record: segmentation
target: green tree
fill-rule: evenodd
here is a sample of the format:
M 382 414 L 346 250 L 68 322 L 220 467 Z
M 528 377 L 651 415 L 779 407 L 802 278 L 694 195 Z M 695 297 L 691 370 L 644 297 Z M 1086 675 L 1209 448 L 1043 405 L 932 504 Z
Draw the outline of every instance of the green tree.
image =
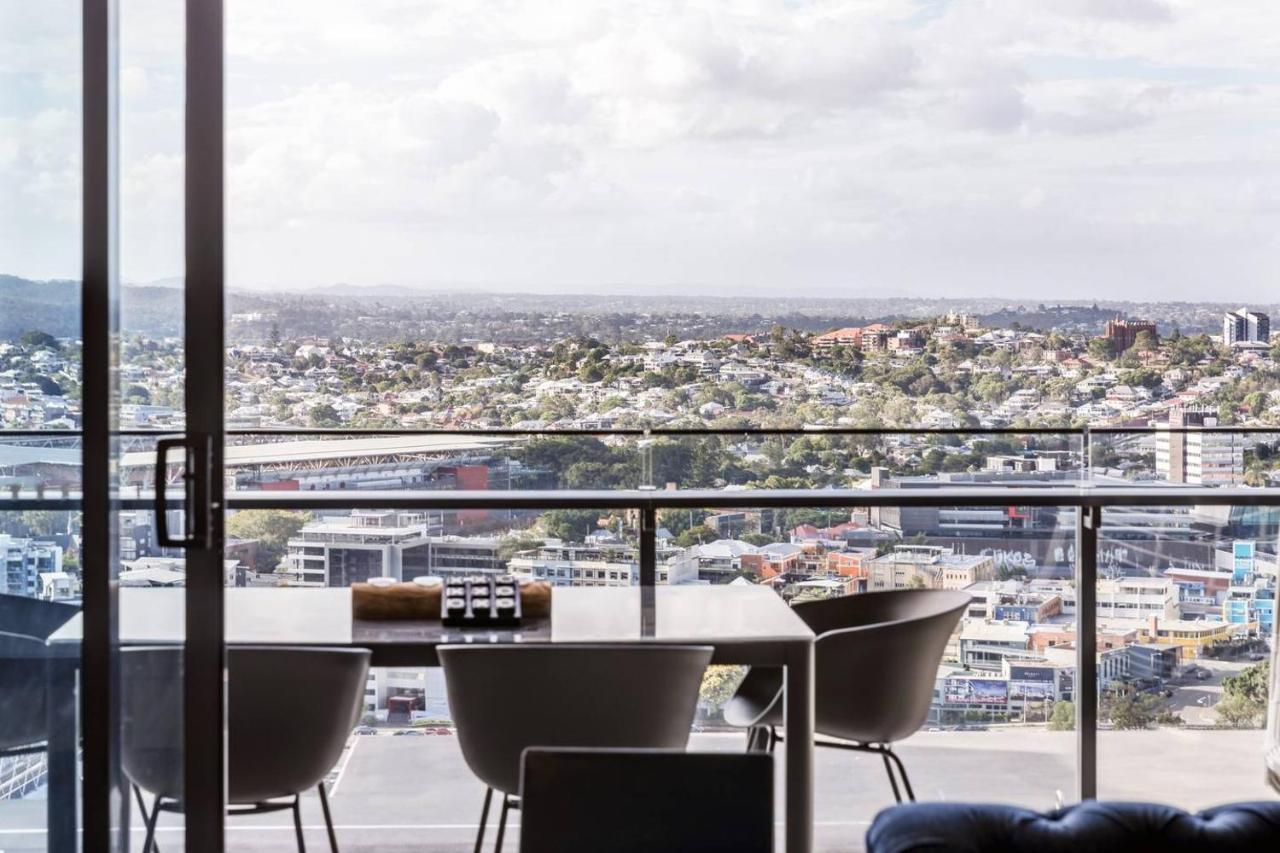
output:
M 57 339 L 48 333 L 38 330 L 30 330 L 23 333 L 18 340 L 19 344 L 27 348 L 40 348 L 59 349 Z
M 600 513 L 596 510 L 563 509 L 548 511 L 541 516 L 541 524 L 548 536 L 570 542 L 583 542 L 589 534 L 599 528 Z
M 745 676 L 747 668 L 739 666 L 718 665 L 706 667 L 699 693 L 701 701 L 706 704 L 713 714 L 719 714 L 725 705 L 732 697 Z
M 689 547 L 695 545 L 713 541 L 717 538 L 717 532 L 710 528 L 705 526 L 695 526 L 687 529 L 675 537 L 674 543 L 680 547 Z
M 1239 728 L 1257 728 L 1265 724 L 1270 677 L 1270 661 L 1265 661 L 1247 668 L 1238 674 L 1223 679 L 1223 698 L 1215 707 L 1219 720 L 1229 726 Z
M 1074 703 L 1070 701 L 1060 701 L 1053 704 L 1053 708 L 1049 719 L 1048 728 L 1055 731 L 1073 731 L 1076 727 L 1076 716 Z
M 1101 710 L 1103 715 L 1110 720 L 1113 728 L 1120 730 L 1136 730 L 1148 728 L 1156 722 L 1161 710 L 1159 701 L 1154 695 L 1130 691 L 1126 691 L 1104 698 Z
M 311 513 L 280 510 L 242 510 L 229 515 L 226 522 L 226 533 L 229 538 L 259 541 L 263 563 L 273 567 L 278 565 L 286 553 L 288 540 L 296 535 L 305 523 L 311 519 Z
M 503 538 L 498 550 L 498 559 L 505 565 L 512 557 L 521 552 L 536 549 L 543 544 L 542 539 L 528 534 L 519 533 Z
M 323 403 L 313 408 L 308 416 L 312 426 L 320 428 L 342 426 L 342 419 L 338 414 L 338 410 L 326 403 Z

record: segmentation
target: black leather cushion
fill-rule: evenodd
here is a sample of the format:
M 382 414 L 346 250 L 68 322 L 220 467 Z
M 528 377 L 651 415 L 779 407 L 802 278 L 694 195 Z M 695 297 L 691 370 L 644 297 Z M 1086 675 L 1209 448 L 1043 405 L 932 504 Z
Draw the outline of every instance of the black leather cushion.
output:
M 866 853 L 1053 853 L 1238 853 L 1256 853 L 1263 850 L 1280 850 L 1280 802 L 1256 802 L 1225 805 L 1194 814 L 1159 804 L 1090 801 L 1045 814 L 1011 806 L 952 803 L 911 803 L 880 811 L 867 832 Z

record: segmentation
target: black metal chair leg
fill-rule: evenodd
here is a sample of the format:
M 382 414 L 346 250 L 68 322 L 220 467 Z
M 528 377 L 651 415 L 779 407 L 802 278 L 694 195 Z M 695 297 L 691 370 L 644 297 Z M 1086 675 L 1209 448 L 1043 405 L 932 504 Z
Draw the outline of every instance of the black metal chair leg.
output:
M 774 753 L 777 743 L 782 739 L 778 735 L 775 727 L 771 726 L 768 729 L 768 739 L 767 752 L 771 754 Z
M 765 726 L 753 726 L 748 730 L 747 737 L 747 752 L 767 752 L 769 748 L 770 736 L 770 728 Z
M 149 819 L 141 789 L 135 784 L 131 785 L 141 817 L 142 817 L 144 830 Z M 158 847 L 156 847 L 156 853 L 158 853 Z M 149 852 L 144 849 L 144 853 Z
M 329 840 L 331 853 L 339 853 L 337 842 L 325 785 L 323 779 L 318 785 L 318 791 Z
M 292 808 L 294 819 L 297 840 L 297 844 L 299 853 L 306 853 L 300 808 L 300 796 L 295 795 L 295 801 Z
M 880 752 L 888 776 L 896 802 L 901 803 L 902 798 L 892 765 L 886 751 L 876 750 Z
M 487 787 L 483 804 L 474 851 L 477 853 L 481 853 L 485 832 L 493 791 L 492 787 Z
M 893 751 L 891 747 L 885 747 L 885 754 L 895 762 L 905 788 L 908 800 L 914 802 L 916 798 L 904 765 L 900 757 Z
M 149 817 L 143 809 L 144 817 L 146 821 L 146 834 L 144 840 L 143 853 L 150 853 L 153 849 L 158 853 L 158 847 L 154 847 L 154 836 L 159 813 L 160 796 L 158 795 L 154 798 L 152 810 Z M 141 795 L 139 791 L 140 804 L 141 806 Z
M 505 827 L 510 807 L 510 798 L 504 793 L 500 815 L 495 846 L 495 853 L 501 853 L 503 846 L 505 831 Z

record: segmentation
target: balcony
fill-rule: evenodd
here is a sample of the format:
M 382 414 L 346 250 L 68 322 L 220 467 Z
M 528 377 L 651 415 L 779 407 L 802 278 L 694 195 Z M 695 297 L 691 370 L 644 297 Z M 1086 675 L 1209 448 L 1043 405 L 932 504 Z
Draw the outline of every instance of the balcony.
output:
M 675 489 L 442 491 L 347 489 L 332 491 L 231 490 L 227 496 L 231 513 L 298 511 L 327 515 L 404 512 L 448 514 L 459 531 L 463 514 L 488 520 L 484 535 L 495 541 L 528 530 L 546 511 L 590 509 L 618 520 L 623 552 L 640 555 L 634 569 L 602 584 L 662 583 L 660 558 L 678 549 L 698 574 L 696 550 L 658 543 L 659 519 L 689 511 L 750 522 L 754 513 L 821 512 L 828 526 L 844 517 L 863 519 L 848 530 L 876 535 L 876 517 L 901 525 L 888 541 L 904 542 L 901 560 L 929 559 L 930 572 L 892 572 L 883 584 L 985 588 L 999 577 L 1040 579 L 1008 600 L 1063 595 L 1062 613 L 1044 607 L 1044 626 L 1067 639 L 1039 652 L 1028 627 L 1026 643 L 986 642 L 960 647 L 939 673 L 938 701 L 927 726 L 903 746 L 922 800 L 965 798 L 981 778 L 985 797 L 1045 809 L 1087 793 L 1112 798 L 1157 799 L 1189 807 L 1266 796 L 1260 769 L 1262 730 L 1226 728 L 1214 708 L 1223 700 L 1223 679 L 1246 669 L 1249 661 L 1207 658 L 1214 644 L 1258 630 L 1222 622 L 1185 626 L 1167 616 L 1166 550 L 1184 547 L 1229 549 L 1237 533 L 1223 521 L 1232 506 L 1279 507 L 1280 494 L 1264 490 L 1119 483 L 1089 471 L 1088 454 L 1076 451 L 1075 477 L 1049 480 L 1017 472 L 975 483 L 897 479 L 871 489 Z M 481 791 L 465 769 L 451 734 L 398 734 L 447 728 L 418 729 L 382 723 L 373 735 L 353 736 L 333 776 L 335 814 L 345 849 L 469 849 Z M 856 850 L 871 816 L 888 802 L 878 764 L 863 756 L 821 751 L 817 760 L 817 849 Z M 1137 643 L 1175 643 L 1182 651 L 1181 665 L 1157 690 L 1165 722 L 1149 721 L 1138 731 L 1115 724 L 1115 694 L 1133 684 L 1139 665 L 1123 657 L 1126 646 Z M 946 702 L 946 679 L 965 676 L 966 660 L 973 675 L 1009 681 L 1007 667 L 1051 665 L 1070 675 L 1047 699 L 1033 701 L 1009 690 L 1000 704 L 964 706 Z M 10 849 L 39 849 L 43 816 L 39 790 L 0 806 L 0 829 Z M 232 820 L 228 839 L 233 850 L 286 850 L 293 844 L 288 816 Z M 33 488 L 0 496 L 0 510 L 76 510 L 77 494 Z M 297 539 L 313 583 L 322 583 L 327 571 L 315 542 L 344 542 L 351 527 L 340 521 Z M 651 471 L 667 436 L 657 431 L 593 435 L 634 449 L 642 469 Z M 860 554 L 860 570 L 822 594 L 855 592 L 875 574 L 875 562 L 855 540 L 827 540 L 822 549 Z M 155 498 L 150 482 L 142 479 L 121 492 L 131 529 L 144 529 Z M 696 749 L 740 749 L 743 735 L 718 727 L 712 709 L 691 740 Z M 752 582 L 770 582 L 783 596 L 810 595 L 823 561 L 809 560 L 808 579 L 747 575 Z M 1016 516 L 1028 522 L 967 538 L 949 529 L 952 519 L 969 516 L 992 524 Z M 932 563 L 957 560 L 970 541 L 994 555 L 962 572 Z M 1220 618 L 1199 586 L 1186 590 L 1176 602 Z M 735 557 L 702 579 L 723 582 L 743 572 Z M 1070 730 L 1053 720 L 1053 705 L 1071 704 L 1078 729 Z M 1213 787 L 1180 782 L 1189 766 L 1213 774 Z M 793 439 L 803 435 L 733 434 L 736 443 Z M 878 436 L 898 446 L 932 438 L 926 432 Z M 181 820 L 165 817 L 161 837 L 181 832 Z M 29 769 L 10 769 L 10 790 L 20 788 Z M 1065 440 L 1083 448 L 1088 433 L 1066 431 Z M 232 439 L 250 446 L 265 436 L 247 432 Z M 335 458 L 350 467 L 350 450 L 334 446 Z M 307 820 L 318 844 L 322 826 L 311 812 Z M 603 565 L 592 559 L 575 566 L 599 574 Z M 510 465 L 511 452 L 498 450 L 493 464 Z M 1101 696 L 1100 706 L 1078 705 L 1088 694 Z M 921 535 L 912 525 L 936 524 L 934 532 Z M 453 531 L 447 537 L 454 545 L 468 538 Z M 337 436 L 310 443 L 342 445 Z M 1085 685 L 1073 675 L 1083 661 Z M 1151 634 L 1149 615 L 1163 623 Z M 1260 553 L 1259 576 L 1269 578 Z M 1160 606 L 1145 599 L 1159 591 Z M 1085 524 L 1097 513 L 1101 526 Z

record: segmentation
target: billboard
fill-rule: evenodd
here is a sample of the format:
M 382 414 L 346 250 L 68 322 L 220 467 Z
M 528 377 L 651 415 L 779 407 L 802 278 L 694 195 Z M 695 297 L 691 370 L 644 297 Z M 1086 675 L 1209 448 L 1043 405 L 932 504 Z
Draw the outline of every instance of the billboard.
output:
M 1005 706 L 1008 702 L 1008 682 L 1002 679 L 957 677 L 946 678 L 944 685 L 944 698 L 947 703 L 980 706 Z
M 1014 701 L 1020 701 L 1032 703 L 1049 702 L 1055 698 L 1054 686 L 1052 682 L 1034 681 L 1010 681 L 1009 686 L 1009 700 Z

